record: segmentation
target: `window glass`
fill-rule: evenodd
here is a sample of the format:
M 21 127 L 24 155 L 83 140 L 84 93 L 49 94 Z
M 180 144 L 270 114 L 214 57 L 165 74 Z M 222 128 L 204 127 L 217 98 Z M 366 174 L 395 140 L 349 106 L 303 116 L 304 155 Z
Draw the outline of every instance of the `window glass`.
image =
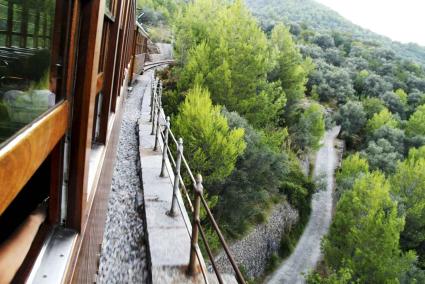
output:
M 56 86 L 50 78 L 51 54 L 51 46 L 54 22 L 56 0 L 27 0 L 23 1 L 11 0 L 0 0 L 0 145 L 28 124 L 55 105 L 56 98 L 54 91 Z

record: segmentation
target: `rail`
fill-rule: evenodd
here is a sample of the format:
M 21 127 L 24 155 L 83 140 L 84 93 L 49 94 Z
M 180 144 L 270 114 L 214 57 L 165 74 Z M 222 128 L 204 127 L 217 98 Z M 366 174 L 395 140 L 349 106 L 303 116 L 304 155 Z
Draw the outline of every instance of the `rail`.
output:
M 153 62 L 145 63 L 144 67 L 144 71 L 150 70 L 150 69 L 158 67 L 162 65 L 167 65 L 175 62 L 173 61 L 175 60 L 163 60 L 161 61 L 157 61 Z
M 187 274 L 192 275 L 196 274 L 196 252 L 198 248 L 198 239 L 200 235 L 219 284 L 224 283 L 221 275 L 216 263 L 211 249 L 206 237 L 205 231 L 202 227 L 200 216 L 201 205 L 203 206 L 206 216 L 217 236 L 233 269 L 235 278 L 239 284 L 246 283 L 243 276 L 236 263 L 232 255 L 221 231 L 203 195 L 202 176 L 199 174 L 195 177 L 183 153 L 184 150 L 182 137 L 177 139 L 171 129 L 170 121 L 170 117 L 166 116 L 162 107 L 162 82 L 153 75 L 151 87 L 151 100 L 150 104 L 151 108 L 150 117 L 150 121 L 152 126 L 151 135 L 155 135 L 154 151 L 162 151 L 162 161 L 160 177 L 165 177 L 165 173 L 167 160 L 169 160 L 174 173 L 174 180 L 171 207 L 167 214 L 171 217 L 176 216 L 176 210 L 177 194 L 179 190 L 183 193 L 190 211 L 193 215 L 192 222 L 192 231 L 191 240 L 190 257 Z M 190 193 L 187 189 L 185 182 L 181 172 L 182 169 L 186 171 L 186 180 L 192 183 L 194 189 L 192 193 L 194 197 L 193 203 L 190 197 Z M 171 148 L 175 148 L 175 158 Z M 207 271 L 202 271 L 205 276 Z

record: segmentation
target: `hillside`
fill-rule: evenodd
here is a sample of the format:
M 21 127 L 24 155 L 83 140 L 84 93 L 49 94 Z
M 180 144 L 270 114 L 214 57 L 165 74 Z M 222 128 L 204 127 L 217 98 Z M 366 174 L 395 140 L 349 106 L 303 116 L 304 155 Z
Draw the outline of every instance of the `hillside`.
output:
M 397 43 L 354 25 L 329 9 L 310 0 L 247 0 L 252 14 L 243 1 L 215 0 L 193 0 L 181 5 L 181 11 L 169 18 L 172 26 L 175 64 L 158 73 L 163 83 L 163 106 L 166 113 L 172 115 L 172 132 L 184 139 L 184 154 L 195 171 L 203 174 L 206 199 L 227 240 L 238 242 L 269 220 L 269 215 L 277 205 L 287 201 L 298 212 L 299 222 L 281 237 L 278 248 L 274 247 L 266 271 L 270 272 L 278 266 L 281 259 L 289 256 L 300 268 L 315 267 L 320 243 L 323 259 L 318 271 L 308 276 L 308 284 L 337 283 L 425 283 L 425 217 L 425 49 Z M 330 142 L 322 146 L 323 136 L 336 126 L 340 131 L 338 136 L 344 143 L 344 156 L 339 169 L 334 172 L 321 164 L 333 148 Z M 333 220 L 314 236 L 309 229 L 316 215 L 331 211 L 315 205 L 315 196 L 335 190 L 332 199 L 319 204 L 333 205 Z M 300 162 L 322 150 L 326 149 L 311 168 L 326 169 L 326 183 L 322 171 L 306 176 Z M 220 250 L 218 238 L 207 225 L 206 230 L 208 242 L 214 251 Z M 304 273 L 291 265 L 290 270 L 299 278 Z M 277 283 L 296 283 L 291 280 L 286 281 L 278 274 Z M 285 271 L 286 260 L 278 271 Z M 312 237 L 306 244 L 302 236 Z M 262 279 L 249 279 L 257 283 Z M 250 257 L 258 264 L 259 259 Z M 252 268 L 244 267 L 245 273 Z
M 262 26 L 266 28 L 273 26 L 277 22 L 283 22 L 287 24 L 295 23 L 307 25 L 311 29 L 323 31 L 336 31 L 351 34 L 356 38 L 365 41 L 373 41 L 392 49 L 396 54 L 403 58 L 412 60 L 425 66 L 425 48 L 413 43 L 405 44 L 393 41 L 386 37 L 377 34 L 352 23 L 334 11 L 321 4 L 311 0 L 246 0 L 247 4 L 253 13 L 260 21 Z

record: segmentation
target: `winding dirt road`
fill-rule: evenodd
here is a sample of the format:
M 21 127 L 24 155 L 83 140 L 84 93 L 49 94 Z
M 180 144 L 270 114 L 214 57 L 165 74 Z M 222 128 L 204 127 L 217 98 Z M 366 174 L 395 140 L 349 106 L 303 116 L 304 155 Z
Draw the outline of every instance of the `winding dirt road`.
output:
M 318 192 L 313 195 L 312 202 L 312 212 L 308 223 L 296 247 L 290 256 L 272 276 L 268 283 L 272 284 L 277 283 L 285 283 L 292 284 L 305 283 L 304 276 L 314 269 L 321 258 L 321 242 L 322 238 L 328 231 L 332 217 L 332 195 L 334 188 L 334 174 L 337 164 L 338 157 L 334 146 L 335 140 L 340 130 L 340 127 L 336 127 L 326 132 L 323 143 L 317 154 L 314 171 L 314 177 L 322 177 L 326 179 L 326 189 Z

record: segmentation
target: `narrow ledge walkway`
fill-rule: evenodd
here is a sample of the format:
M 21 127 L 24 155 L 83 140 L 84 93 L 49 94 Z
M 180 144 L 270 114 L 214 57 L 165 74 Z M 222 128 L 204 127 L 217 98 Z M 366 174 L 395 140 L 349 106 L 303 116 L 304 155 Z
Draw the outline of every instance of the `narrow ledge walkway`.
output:
M 148 245 L 148 249 L 150 256 L 150 265 L 153 283 L 205 283 L 201 273 L 198 277 L 192 278 L 187 277 L 185 273 L 189 262 L 190 248 L 191 224 L 179 191 L 177 195 L 176 217 L 171 217 L 166 214 L 170 209 L 172 197 L 174 175 L 171 166 L 167 159 L 166 166 L 165 177 L 160 177 L 162 161 L 162 139 L 159 139 L 159 147 L 157 151 L 154 151 L 155 135 L 151 135 L 152 129 L 152 122 L 150 122 L 150 115 L 151 89 L 147 87 L 143 96 L 141 116 L 139 120 L 139 149 L 141 165 L 141 172 L 143 192 L 143 199 Z M 148 80 L 151 85 L 152 76 L 152 72 L 146 72 L 142 77 L 147 76 L 143 80 Z

